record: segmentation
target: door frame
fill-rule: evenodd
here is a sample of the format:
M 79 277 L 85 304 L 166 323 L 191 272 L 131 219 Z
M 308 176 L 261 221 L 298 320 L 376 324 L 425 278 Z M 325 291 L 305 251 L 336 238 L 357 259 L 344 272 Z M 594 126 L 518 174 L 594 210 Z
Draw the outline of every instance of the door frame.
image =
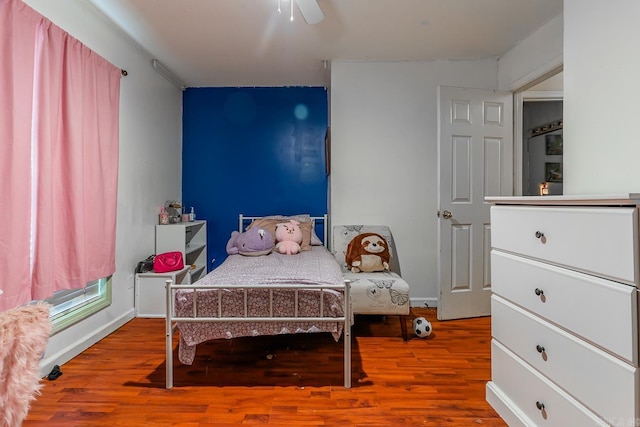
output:
M 530 91 L 529 89 L 563 71 L 562 64 L 556 67 L 518 88 L 511 90 L 513 101 L 512 105 L 513 135 L 512 157 L 513 165 L 513 183 L 512 194 L 516 196 L 522 196 L 523 149 L 523 104 L 525 100 L 530 101 L 535 100 L 540 101 L 563 100 L 563 92 L 557 91 Z M 442 289 L 440 274 L 438 272 L 438 306 Z M 438 205 L 438 211 L 442 207 Z
M 561 65 L 533 80 L 520 88 L 513 90 L 513 133 L 513 152 L 514 160 L 513 171 L 514 175 L 513 180 L 513 196 L 522 196 L 523 154 L 523 103 L 533 101 L 554 101 L 563 100 L 564 96 L 563 91 L 529 91 L 529 89 L 563 71 L 563 66 Z

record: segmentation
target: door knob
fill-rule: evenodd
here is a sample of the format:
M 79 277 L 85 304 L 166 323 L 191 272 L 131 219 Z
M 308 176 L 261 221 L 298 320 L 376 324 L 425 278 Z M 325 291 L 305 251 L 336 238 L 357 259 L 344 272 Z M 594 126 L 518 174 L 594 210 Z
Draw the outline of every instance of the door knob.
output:
M 446 210 L 444 211 L 443 212 L 443 218 L 445 219 L 449 219 L 453 217 L 453 216 L 452 212 Z

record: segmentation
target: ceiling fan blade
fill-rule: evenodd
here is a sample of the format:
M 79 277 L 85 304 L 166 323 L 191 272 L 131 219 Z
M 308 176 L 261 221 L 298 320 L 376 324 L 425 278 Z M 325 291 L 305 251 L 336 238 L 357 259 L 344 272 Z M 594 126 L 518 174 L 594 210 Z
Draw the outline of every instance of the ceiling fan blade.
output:
M 324 15 L 318 4 L 316 0 L 295 0 L 301 13 L 305 20 L 309 24 L 316 24 L 320 22 L 324 19 Z

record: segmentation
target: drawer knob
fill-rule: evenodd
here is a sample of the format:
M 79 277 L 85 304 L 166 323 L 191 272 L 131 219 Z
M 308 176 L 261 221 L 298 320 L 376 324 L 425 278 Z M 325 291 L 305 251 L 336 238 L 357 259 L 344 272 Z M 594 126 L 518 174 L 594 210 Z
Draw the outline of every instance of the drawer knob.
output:
M 541 402 L 540 401 L 536 401 L 536 406 L 538 410 L 542 410 L 541 411 L 545 409 L 545 405 Z
M 544 294 L 544 291 L 542 289 L 538 288 L 535 289 L 535 293 L 538 297 L 539 296 Z
M 543 346 L 539 345 L 538 346 L 537 344 L 536 349 L 539 353 L 541 353 L 545 352 L 545 348 Z
M 536 231 L 535 233 L 535 237 L 539 239 L 544 237 L 544 233 L 540 232 L 541 231 Z

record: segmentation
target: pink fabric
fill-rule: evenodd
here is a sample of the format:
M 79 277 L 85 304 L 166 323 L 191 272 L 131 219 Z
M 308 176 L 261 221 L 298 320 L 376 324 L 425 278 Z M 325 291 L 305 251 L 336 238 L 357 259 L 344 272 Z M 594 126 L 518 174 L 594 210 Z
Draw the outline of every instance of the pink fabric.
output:
M 0 113 L 0 123 L 18 121 L 21 128 L 11 130 L 13 155 L 9 161 L 3 154 L 0 166 L 12 172 L 6 184 L 11 198 L 2 203 L 16 210 L 10 221 L 1 221 L 3 229 L 13 230 L 5 242 L 6 233 L 1 233 L 0 262 L 8 264 L 2 270 L 4 295 L 0 297 L 0 311 L 28 301 L 50 297 L 56 290 L 84 287 L 87 282 L 113 274 L 115 270 L 115 233 L 116 221 L 120 70 L 96 54 L 58 27 L 17 0 L 0 0 L 2 23 L 2 50 L 0 74 L 3 90 L 12 88 L 4 77 L 6 67 L 21 82 L 8 105 L 11 111 Z M 20 273 L 14 273 L 14 257 L 19 259 Z M 20 35 L 6 34 L 7 28 L 14 28 Z M 25 59 L 17 63 L 15 57 L 31 57 L 31 64 Z M 9 40 L 15 45 L 5 52 L 5 45 Z M 8 140 L 0 142 L 4 154 Z M 30 233 L 34 247 L 29 249 Z
M 21 2 L 0 0 L 0 117 L 0 168 L 2 175 L 0 182 L 0 191 L 3 201 L 2 205 L 4 219 L 0 221 L 0 289 L 4 290 L 0 298 L 0 312 L 31 299 L 30 280 L 30 266 L 29 247 L 31 198 L 30 159 L 31 117 L 34 52 L 24 46 L 33 46 L 35 42 L 35 27 L 42 18 Z
M 11 427 L 20 426 L 27 415 L 31 403 L 39 393 L 41 386 L 39 371 L 39 364 L 46 346 L 52 326 L 49 316 L 49 305 L 41 303 L 19 307 L 0 313 L 0 427 Z

